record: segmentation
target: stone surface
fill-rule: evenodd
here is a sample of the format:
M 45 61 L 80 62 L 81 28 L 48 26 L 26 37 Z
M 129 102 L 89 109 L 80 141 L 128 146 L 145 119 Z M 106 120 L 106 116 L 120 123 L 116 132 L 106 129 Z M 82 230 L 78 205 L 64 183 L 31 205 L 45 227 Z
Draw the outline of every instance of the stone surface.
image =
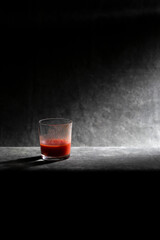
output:
M 41 12 L 34 17 L 32 10 L 27 16 L 30 20 L 27 29 L 21 20 L 28 20 L 24 13 L 10 11 L 6 17 L 6 29 L 1 33 L 3 37 L 1 57 L 3 64 L 1 75 L 1 85 L 0 104 L 1 108 L 0 129 L 0 146 L 38 146 L 38 120 L 47 117 L 65 117 L 73 120 L 73 146 L 99 146 L 160 147 L 160 42 L 160 18 L 158 14 L 143 14 L 143 7 L 151 10 L 159 8 L 158 1 L 138 1 L 115 2 L 120 4 L 111 4 L 114 13 L 111 17 L 106 16 L 103 10 L 108 9 L 108 5 L 102 4 L 93 6 L 93 12 L 88 16 L 82 7 L 80 15 L 76 14 L 77 18 L 71 15 L 69 21 L 60 18 L 50 12 L 46 13 L 42 5 Z M 142 9 L 141 14 L 136 13 L 131 15 L 115 14 L 123 5 L 125 14 L 128 9 Z M 36 26 L 32 29 L 32 21 Z M 87 9 L 91 9 L 89 4 Z
M 0 170 L 16 170 L 39 171 L 70 171 L 74 172 L 78 171 L 82 172 L 89 171 L 99 171 L 122 170 L 128 171 L 141 170 L 160 170 L 160 148 L 149 148 L 151 149 L 143 148 L 128 148 L 120 147 L 122 148 L 114 147 L 72 147 L 71 155 L 69 159 L 61 161 L 53 162 L 46 162 L 41 159 L 39 147 L 0 147 Z

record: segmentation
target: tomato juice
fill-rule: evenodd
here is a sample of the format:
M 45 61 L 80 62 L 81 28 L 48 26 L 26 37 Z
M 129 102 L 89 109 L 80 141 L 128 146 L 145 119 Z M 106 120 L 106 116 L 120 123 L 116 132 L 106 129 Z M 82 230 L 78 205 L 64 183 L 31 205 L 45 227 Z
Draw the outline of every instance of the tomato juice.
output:
M 71 143 L 64 139 L 43 139 L 43 141 L 42 139 L 40 143 L 41 149 L 41 154 L 47 157 L 51 157 L 56 158 L 65 157 L 70 155 Z

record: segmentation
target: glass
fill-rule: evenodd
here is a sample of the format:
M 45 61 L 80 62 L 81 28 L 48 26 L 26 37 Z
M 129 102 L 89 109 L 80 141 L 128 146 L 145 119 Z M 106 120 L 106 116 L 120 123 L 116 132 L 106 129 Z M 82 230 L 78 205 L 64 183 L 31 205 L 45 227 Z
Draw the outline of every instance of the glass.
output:
M 72 128 L 72 121 L 68 119 L 60 118 L 47 118 L 39 121 L 39 137 L 41 152 L 42 159 L 47 160 L 53 160 L 66 159 L 70 157 L 71 146 Z

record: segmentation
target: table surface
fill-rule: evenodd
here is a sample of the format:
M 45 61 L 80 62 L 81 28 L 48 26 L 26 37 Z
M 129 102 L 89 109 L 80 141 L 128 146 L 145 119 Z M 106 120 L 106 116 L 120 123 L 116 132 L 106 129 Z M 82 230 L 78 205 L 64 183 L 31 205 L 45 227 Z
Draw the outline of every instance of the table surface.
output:
M 120 170 L 160 170 L 160 148 L 138 148 L 116 147 L 72 147 L 71 151 L 71 155 L 69 159 L 65 160 L 61 160 L 53 162 L 49 161 L 45 161 L 41 159 L 40 151 L 40 147 L 0 147 L 0 170 L 16 169 L 23 170 L 31 171 L 35 170 L 50 171 L 84 171 L 88 170 L 95 171 Z

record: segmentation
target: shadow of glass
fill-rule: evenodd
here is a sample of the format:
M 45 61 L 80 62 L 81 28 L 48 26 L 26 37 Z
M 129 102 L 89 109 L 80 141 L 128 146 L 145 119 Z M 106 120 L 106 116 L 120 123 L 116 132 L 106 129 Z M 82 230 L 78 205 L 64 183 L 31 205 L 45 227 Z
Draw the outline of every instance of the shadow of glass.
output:
M 31 167 L 43 165 L 54 163 L 60 161 L 64 161 L 62 160 L 47 160 L 47 161 L 42 159 L 40 155 L 38 156 L 30 157 L 15 159 L 16 160 L 1 161 L 0 164 L 0 170 L 10 170 L 25 169 Z

